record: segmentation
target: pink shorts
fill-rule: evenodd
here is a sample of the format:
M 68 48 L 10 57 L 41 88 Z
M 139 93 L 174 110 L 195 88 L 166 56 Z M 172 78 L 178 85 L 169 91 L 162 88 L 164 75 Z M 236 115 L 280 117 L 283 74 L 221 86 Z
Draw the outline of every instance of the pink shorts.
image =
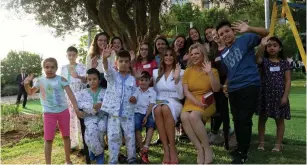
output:
M 62 112 L 58 113 L 44 113 L 44 139 L 47 140 L 53 140 L 55 135 L 57 123 L 58 123 L 59 129 L 62 135 L 62 137 L 69 136 L 70 136 L 70 117 L 69 110 L 67 109 Z

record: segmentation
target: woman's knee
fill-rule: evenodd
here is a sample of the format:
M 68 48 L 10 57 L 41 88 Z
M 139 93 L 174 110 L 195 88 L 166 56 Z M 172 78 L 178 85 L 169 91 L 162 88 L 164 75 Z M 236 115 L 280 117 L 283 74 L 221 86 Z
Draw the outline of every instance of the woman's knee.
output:
M 184 123 L 189 121 L 189 112 L 185 112 L 181 113 L 180 118 L 183 125 Z
M 189 121 L 191 122 L 195 122 L 201 120 L 202 120 L 202 114 L 200 112 L 196 111 L 192 111 L 189 115 Z
M 167 117 L 172 116 L 172 114 L 170 109 L 167 105 L 163 105 L 162 108 L 162 113 L 164 118 Z

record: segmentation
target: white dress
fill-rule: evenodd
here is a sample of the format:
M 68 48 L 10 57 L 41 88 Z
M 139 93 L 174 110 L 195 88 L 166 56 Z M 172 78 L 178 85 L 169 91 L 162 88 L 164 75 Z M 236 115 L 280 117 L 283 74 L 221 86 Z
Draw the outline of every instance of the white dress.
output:
M 80 142 L 80 139 L 82 139 L 81 129 L 80 122 L 73 108 L 72 104 L 69 99 L 68 96 L 66 96 L 68 104 L 68 106 L 70 114 L 70 134 L 71 144 L 71 148 L 75 148 L 79 146 L 81 148 L 83 148 L 82 144 L 84 144 Z M 76 96 L 76 93 L 80 91 L 86 87 L 84 83 L 81 82 L 81 80 L 76 78 L 72 77 L 69 71 L 69 65 L 63 65 L 61 69 L 61 76 L 63 76 L 69 83 L 69 85 L 71 89 L 75 96 Z M 86 72 L 85 67 L 83 64 L 77 64 L 75 67 L 75 72 L 80 76 L 86 76 Z
M 156 82 L 158 75 L 158 69 L 154 69 L 156 70 L 153 70 L 153 74 L 154 88 L 157 94 L 157 103 L 153 108 L 152 115 L 153 113 L 153 117 L 155 120 L 154 114 L 154 110 L 158 104 L 163 104 L 167 105 L 170 109 L 173 117 L 175 121 L 175 123 L 177 122 L 181 112 L 183 106 L 180 102 L 180 100 L 184 98 L 182 83 L 182 78 L 184 71 L 185 70 L 181 70 L 180 75 L 180 80 L 176 86 L 175 83 L 173 76 L 173 70 L 170 74 L 167 79 L 165 79 L 165 75 L 162 76 L 158 82 Z

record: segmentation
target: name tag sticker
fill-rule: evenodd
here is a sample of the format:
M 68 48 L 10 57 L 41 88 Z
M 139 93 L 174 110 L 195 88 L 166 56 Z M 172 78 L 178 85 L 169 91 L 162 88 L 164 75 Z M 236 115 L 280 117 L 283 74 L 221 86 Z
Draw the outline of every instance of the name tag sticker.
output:
M 151 64 L 147 64 L 142 66 L 144 67 L 142 68 L 147 69 L 151 67 Z
M 278 66 L 276 67 L 270 67 L 270 71 L 273 72 L 280 71 L 280 67 Z
M 221 57 L 220 56 L 215 58 L 215 62 L 220 61 L 221 61 Z
M 229 53 L 229 48 L 223 55 L 222 53 L 222 57 L 225 58 Z

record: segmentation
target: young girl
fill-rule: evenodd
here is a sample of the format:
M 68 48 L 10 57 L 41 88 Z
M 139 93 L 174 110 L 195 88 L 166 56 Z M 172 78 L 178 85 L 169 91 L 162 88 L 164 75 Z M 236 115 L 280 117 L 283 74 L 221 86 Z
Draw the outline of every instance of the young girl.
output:
M 177 56 L 177 59 L 181 67 L 181 69 L 185 69 L 186 67 L 187 62 L 188 58 L 189 57 L 187 52 L 186 49 L 187 42 L 184 35 L 178 35 L 174 40 L 171 46 L 175 51 Z
M 67 80 L 60 76 L 56 75 L 56 73 L 58 66 L 56 59 L 52 58 L 48 58 L 43 61 L 42 66 L 43 70 L 45 74 L 39 78 L 34 84 L 32 88 L 29 85 L 30 81 L 32 81 L 34 77 L 33 74 L 28 76 L 24 82 L 25 88 L 28 94 L 31 95 L 35 94 L 40 89 L 40 98 L 41 104 L 43 108 L 44 118 L 44 132 L 45 148 L 44 146 L 46 164 L 51 164 L 51 159 L 52 145 L 55 134 L 55 132 L 58 122 L 59 129 L 62 135 L 64 143 L 65 158 L 66 164 L 72 164 L 70 157 L 70 131 L 69 127 L 70 121 L 70 117 L 66 98 L 64 90 L 65 90 L 69 98 L 78 117 L 82 117 L 82 112 L 79 111 L 77 105 L 76 100 Z
M 190 46 L 197 43 L 202 44 L 204 44 L 203 40 L 202 40 L 198 29 L 196 28 L 190 28 L 188 31 L 188 35 L 189 37 L 187 39 L 187 48 L 188 50 Z
M 77 100 L 78 106 L 84 113 L 84 121 L 86 129 L 85 132 L 85 142 L 88 147 L 90 152 L 92 153 L 91 158 L 92 160 L 95 159 L 97 164 L 104 164 L 104 135 L 106 135 L 107 116 L 104 112 L 100 111 L 105 91 L 106 90 L 100 87 L 99 86 L 100 74 L 98 70 L 94 68 L 92 68 L 87 71 L 87 81 L 90 87 L 91 88 L 84 89 L 77 93 Z
M 137 57 L 136 62 L 133 67 L 133 68 L 135 75 L 136 79 L 139 79 L 141 75 L 142 71 L 147 71 L 152 77 L 153 70 L 157 68 L 157 64 L 154 58 L 152 49 L 149 43 L 145 42 L 140 45 L 140 46 Z M 137 81 L 137 86 L 139 85 L 139 81 Z
M 82 64 L 75 63 L 78 55 L 78 50 L 74 47 L 70 46 L 67 50 L 67 57 L 69 61 L 69 64 L 67 65 L 62 66 L 61 71 L 61 76 L 63 76 L 68 81 L 69 85 L 73 92 L 75 94 L 84 88 L 85 88 L 85 75 L 86 73 L 85 66 Z M 82 138 L 80 124 L 79 120 L 76 115 L 74 111 L 73 107 L 67 96 L 68 101 L 70 116 L 70 129 L 71 149 L 74 149 L 73 150 L 80 147 L 81 145 L 79 140 L 79 136 L 81 140 Z
M 276 37 L 272 37 L 268 39 L 263 37 L 260 48 L 257 53 L 257 63 L 261 64 L 262 76 L 261 108 L 260 107 L 259 114 L 258 130 L 259 136 L 259 143 L 258 150 L 264 150 L 264 144 L 265 124 L 268 117 L 275 119 L 276 124 L 277 128 L 277 132 L 275 146 L 272 150 L 272 152 L 278 152 L 282 150 L 282 141 L 284 133 L 285 128 L 284 119 L 289 120 L 290 118 L 290 106 L 288 96 L 290 91 L 291 83 L 291 75 L 289 63 L 284 59 L 282 48 L 282 44 L 280 40 Z M 264 57 L 260 57 L 263 52 L 264 50 Z
M 158 67 L 160 64 L 161 58 L 165 53 L 166 50 L 169 46 L 169 44 L 166 38 L 160 35 L 159 35 L 155 38 L 154 43 L 154 53 L 153 53 L 155 57 L 156 63 L 157 61 Z

